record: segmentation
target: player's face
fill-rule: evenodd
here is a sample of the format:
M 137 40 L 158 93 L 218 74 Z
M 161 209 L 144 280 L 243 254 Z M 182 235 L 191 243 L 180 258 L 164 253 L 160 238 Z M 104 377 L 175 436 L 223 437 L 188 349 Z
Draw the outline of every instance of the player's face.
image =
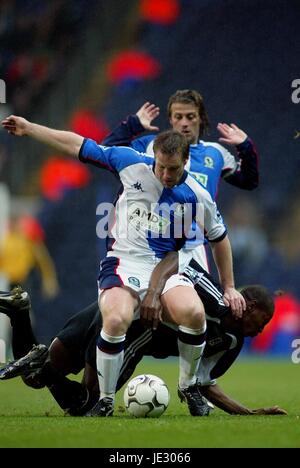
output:
M 198 108 L 192 104 L 174 103 L 171 105 L 170 122 L 173 129 L 184 135 L 187 139 L 189 144 L 195 144 L 198 142 L 200 129 L 201 120 Z
M 155 157 L 155 175 L 165 188 L 171 188 L 178 184 L 183 174 L 186 161 L 182 159 L 182 155 L 178 154 L 171 156 L 166 155 L 157 150 Z
M 249 314 L 247 312 L 243 318 L 243 332 L 244 336 L 248 336 L 253 337 L 257 335 L 262 332 L 264 328 L 270 320 L 270 314 L 264 311 L 254 307 Z

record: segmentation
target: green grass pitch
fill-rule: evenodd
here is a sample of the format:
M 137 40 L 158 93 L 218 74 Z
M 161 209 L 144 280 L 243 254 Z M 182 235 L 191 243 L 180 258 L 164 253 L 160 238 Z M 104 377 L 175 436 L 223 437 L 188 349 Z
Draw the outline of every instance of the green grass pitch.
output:
M 123 390 L 118 395 L 114 418 L 79 418 L 65 417 L 46 389 L 34 390 L 26 387 L 19 378 L 8 381 L 0 382 L 0 447 L 61 447 L 154 448 L 231 447 L 300 447 L 300 365 L 293 364 L 288 360 L 250 360 L 242 359 L 232 367 L 224 377 L 219 380 L 219 384 L 231 397 L 252 408 L 277 404 L 288 411 L 289 416 L 231 416 L 217 409 L 207 418 L 194 418 L 189 415 L 186 405 L 179 402 L 176 391 L 177 371 L 177 360 L 157 361 L 149 358 L 144 360 L 136 370 L 135 375 L 142 373 L 153 373 L 163 378 L 169 387 L 171 395 L 170 405 L 164 414 L 158 419 L 136 419 L 129 416 L 123 409 Z

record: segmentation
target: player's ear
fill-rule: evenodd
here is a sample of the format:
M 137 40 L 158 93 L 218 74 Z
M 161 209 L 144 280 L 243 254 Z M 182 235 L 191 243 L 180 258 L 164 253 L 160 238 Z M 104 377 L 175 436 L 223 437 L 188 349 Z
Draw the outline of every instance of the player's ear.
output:
M 249 300 L 251 301 L 247 301 L 247 308 L 249 312 L 252 312 L 256 306 L 257 305 L 257 301 L 255 300 Z

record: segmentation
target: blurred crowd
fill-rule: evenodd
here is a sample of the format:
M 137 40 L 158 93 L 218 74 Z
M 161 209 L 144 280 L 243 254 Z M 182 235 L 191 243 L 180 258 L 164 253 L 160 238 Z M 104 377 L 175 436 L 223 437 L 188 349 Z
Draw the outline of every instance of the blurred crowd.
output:
M 74 1 L 58 0 L 45 1 L 33 0 L 1 0 L 0 7 L 0 75 L 7 85 L 7 100 L 16 114 L 27 115 L 34 110 L 36 104 L 43 94 L 48 92 L 52 84 L 58 79 L 62 78 L 68 59 L 68 55 L 76 46 L 80 40 L 86 20 L 92 11 L 94 1 L 78 0 Z

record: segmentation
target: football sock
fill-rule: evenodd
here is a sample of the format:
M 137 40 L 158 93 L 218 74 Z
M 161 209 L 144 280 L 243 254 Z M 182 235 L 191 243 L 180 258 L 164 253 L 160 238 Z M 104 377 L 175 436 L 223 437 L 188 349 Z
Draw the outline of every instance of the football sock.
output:
M 119 375 L 122 365 L 124 357 L 125 335 L 117 336 L 110 336 L 102 330 L 98 339 L 96 351 L 97 365 L 97 370 L 100 392 L 100 399 L 108 397 L 114 399 L 115 397 L 116 388 Z
M 107 334 L 102 330 L 98 339 L 96 350 L 97 370 L 100 392 L 100 399 L 107 397 L 114 399 L 117 382 L 124 357 L 124 348 L 126 335 L 116 336 L 111 336 Z
M 29 312 L 29 308 L 28 311 L 23 309 L 22 313 L 18 314 L 11 318 L 12 332 L 12 349 L 14 358 L 18 359 L 22 357 L 28 353 L 32 348 L 34 344 L 38 344 L 38 341 L 37 341 L 33 331 Z
M 178 326 L 178 338 L 179 360 L 179 388 L 183 389 L 195 384 L 197 379 L 196 375 L 200 362 L 205 347 L 206 329 L 206 322 L 202 329 L 192 329 L 182 326 Z
M 89 398 L 89 394 L 87 389 L 78 382 L 69 379 L 60 373 L 52 366 L 50 362 L 46 362 L 41 371 L 41 377 L 59 406 L 64 410 L 68 410 L 69 414 L 75 415 L 79 415 L 84 407 L 85 409 Z

